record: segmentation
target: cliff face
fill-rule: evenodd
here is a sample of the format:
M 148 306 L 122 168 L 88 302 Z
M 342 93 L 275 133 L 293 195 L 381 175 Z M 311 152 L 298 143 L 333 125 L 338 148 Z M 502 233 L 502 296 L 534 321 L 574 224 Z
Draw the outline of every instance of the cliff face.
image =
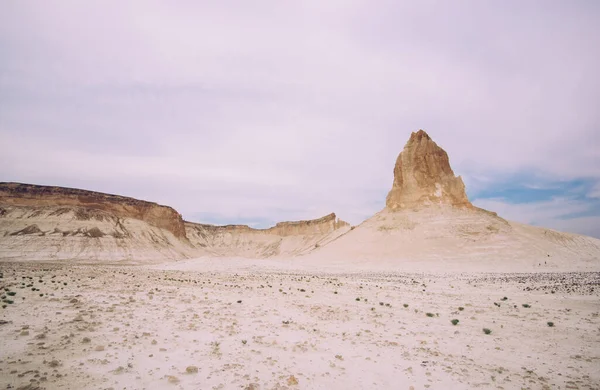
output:
M 288 255 L 292 256 L 307 253 L 320 247 L 350 230 L 350 226 L 347 222 L 337 219 L 336 214 L 332 213 L 324 217 L 312 220 L 285 222 L 281 222 L 268 229 L 255 229 L 245 225 L 228 225 L 220 226 L 186 222 L 187 235 L 192 245 L 205 250 L 216 256 L 243 257 L 268 257 Z
M 118 218 L 131 218 L 146 222 L 150 225 L 170 231 L 175 237 L 186 240 L 185 229 L 181 215 L 170 207 L 126 197 L 78 189 L 15 183 L 0 183 L 0 206 L 39 207 L 49 206 L 75 207 L 78 211 L 77 216 L 83 219 L 87 218 L 95 212 L 103 212 Z
M 263 229 L 258 229 L 252 228 L 246 225 L 215 225 L 196 223 L 186 221 L 186 225 L 201 227 L 206 230 L 214 232 L 243 233 L 251 233 L 282 236 L 324 234 L 329 233 L 337 229 L 350 226 L 347 222 L 338 219 L 335 213 L 332 213 L 320 218 L 311 220 L 294 221 L 278 222 L 274 227 Z
M 447 153 L 434 142 L 425 131 L 421 130 L 413 134 L 398 157 L 394 169 L 394 179 L 392 188 L 386 199 L 386 207 L 391 210 L 407 208 L 413 208 L 425 205 L 436 204 L 448 205 L 465 208 L 473 208 L 467 197 L 463 181 L 460 177 L 456 177 L 450 165 Z
M 349 230 L 349 225 L 332 214 L 314 220 L 279 223 L 268 229 L 255 229 L 240 225 L 218 226 L 184 222 L 180 214 L 170 207 L 126 197 L 76 189 L 13 183 L 0 183 L 0 259 L 29 260 L 126 261 L 130 262 L 172 260 L 207 255 L 263 258 L 281 255 L 293 255 L 302 254 L 315 249 Z

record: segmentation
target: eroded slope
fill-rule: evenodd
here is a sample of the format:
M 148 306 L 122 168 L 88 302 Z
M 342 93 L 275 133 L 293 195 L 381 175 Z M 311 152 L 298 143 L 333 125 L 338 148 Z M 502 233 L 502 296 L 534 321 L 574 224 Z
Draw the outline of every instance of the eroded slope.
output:
M 350 230 L 349 224 L 339 219 L 333 213 L 321 218 L 304 221 L 284 222 L 278 223 L 273 227 L 266 229 L 254 229 L 244 225 L 235 225 L 219 226 L 186 222 L 186 233 L 192 245 L 208 251 L 211 255 L 225 257 L 238 257 L 263 258 L 281 256 L 293 256 L 308 253 L 332 241 Z

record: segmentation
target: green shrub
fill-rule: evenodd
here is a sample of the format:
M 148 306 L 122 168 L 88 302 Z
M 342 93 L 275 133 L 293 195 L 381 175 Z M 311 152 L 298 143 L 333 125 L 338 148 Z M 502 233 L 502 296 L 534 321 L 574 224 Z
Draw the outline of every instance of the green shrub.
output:
M 430 317 L 434 317 L 435 315 L 432 313 L 428 312 L 427 314 L 426 312 L 426 316 Z
M 550 327 L 554 327 L 554 323 L 550 321 L 546 323 L 548 324 L 547 325 Z
M 487 335 L 491 334 L 492 332 L 491 330 L 487 328 L 483 328 L 483 332 Z
M 459 321 L 458 319 L 454 319 L 450 321 L 452 322 L 451 323 L 456 326 L 459 322 Z

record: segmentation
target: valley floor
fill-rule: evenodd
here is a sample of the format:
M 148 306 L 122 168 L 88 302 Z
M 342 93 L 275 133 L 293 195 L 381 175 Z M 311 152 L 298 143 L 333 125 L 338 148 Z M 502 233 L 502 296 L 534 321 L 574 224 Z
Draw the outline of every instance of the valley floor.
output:
M 403 273 L 331 273 L 261 267 L 258 260 L 253 268 L 191 269 L 167 267 L 69 265 L 44 263 L 0 263 L 0 285 L 5 307 L 0 310 L 0 388 L 25 389 L 401 389 L 600 389 L 600 272 L 577 273 L 479 274 Z

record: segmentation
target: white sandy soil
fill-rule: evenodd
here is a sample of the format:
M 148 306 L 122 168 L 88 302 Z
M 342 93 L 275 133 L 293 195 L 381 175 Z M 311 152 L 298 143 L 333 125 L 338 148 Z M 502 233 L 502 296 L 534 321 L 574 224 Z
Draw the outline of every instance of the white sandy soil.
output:
M 275 260 L 201 259 L 156 266 L 98 266 L 49 263 L 0 263 L 2 295 L 10 302 L 0 312 L 0 388 L 25 389 L 488 389 L 599 389 L 600 381 L 600 272 L 477 273 L 413 272 L 370 272 L 348 269 L 335 272 L 313 267 L 297 267 Z

